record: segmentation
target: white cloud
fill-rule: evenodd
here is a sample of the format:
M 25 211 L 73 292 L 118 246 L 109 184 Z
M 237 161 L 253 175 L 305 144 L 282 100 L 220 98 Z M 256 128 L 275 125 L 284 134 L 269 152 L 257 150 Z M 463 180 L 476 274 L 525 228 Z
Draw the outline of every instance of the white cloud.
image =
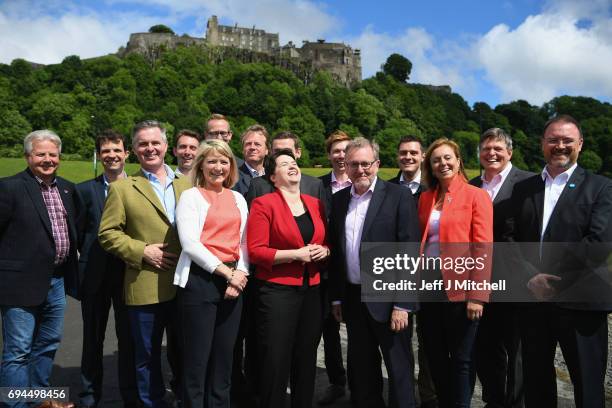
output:
M 256 1 L 244 0 L 108 0 L 113 3 L 153 5 L 161 6 L 178 16 L 188 17 L 199 16 L 198 23 L 204 32 L 206 20 L 210 15 L 217 15 L 223 24 L 237 24 L 243 27 L 250 27 L 255 26 L 272 33 L 279 33 L 282 44 L 292 40 L 300 46 L 302 40 L 314 40 L 332 34 L 337 31 L 341 24 L 339 20 L 327 12 L 325 5 L 307 0 L 260 0 Z M 203 36 L 202 32 L 197 36 Z
M 60 63 L 67 55 L 79 55 L 82 59 L 116 52 L 119 47 L 126 44 L 131 32 L 143 30 L 156 23 L 160 19 L 126 13 L 112 13 L 101 15 L 92 10 L 76 8 L 73 4 L 65 3 L 53 12 L 48 8 L 53 5 L 48 3 L 46 7 L 38 7 L 35 2 L 24 2 L 19 4 L 8 2 L 0 6 L 0 62 L 9 63 L 16 57 L 39 63 Z
M 413 66 L 409 81 L 413 83 L 422 83 L 436 85 L 450 85 L 455 92 L 470 94 L 474 91 L 474 78 L 462 68 L 468 68 L 470 58 L 466 57 L 467 50 L 454 43 L 447 42 L 441 43 L 423 28 L 409 28 L 396 36 L 385 33 L 376 32 L 373 27 L 369 26 L 358 36 L 347 41 L 355 48 L 361 49 L 363 74 L 364 78 L 371 76 L 380 70 L 381 66 L 392 53 L 398 53 L 406 57 L 412 62 Z M 455 63 L 460 59 L 468 64 L 462 67 Z
M 495 26 L 475 44 L 475 51 L 488 79 L 500 89 L 504 102 L 521 98 L 535 104 L 540 104 L 562 94 L 585 95 L 612 98 L 612 19 L 610 15 L 610 0 L 589 3 L 562 1 L 550 3 L 541 14 L 527 17 L 524 22 L 513 30 L 502 24 Z M 579 21 L 586 22 L 584 29 L 577 25 Z

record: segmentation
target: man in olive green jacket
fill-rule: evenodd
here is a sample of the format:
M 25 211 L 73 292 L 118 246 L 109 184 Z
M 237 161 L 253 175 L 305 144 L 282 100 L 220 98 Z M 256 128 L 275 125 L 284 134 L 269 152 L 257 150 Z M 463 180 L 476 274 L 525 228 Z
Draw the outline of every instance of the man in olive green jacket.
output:
M 136 174 L 111 184 L 100 224 L 99 239 L 101 246 L 107 251 L 123 260 L 126 265 L 124 285 L 124 295 L 135 345 L 136 374 L 139 396 L 145 407 L 164 407 L 165 389 L 160 358 L 163 333 L 170 320 L 175 319 L 173 302 L 176 292 L 173 279 L 176 263 L 181 250 L 174 219 L 175 208 L 181 193 L 192 185 L 186 178 L 177 178 L 172 170 L 163 162 L 168 146 L 165 130 L 158 121 L 146 121 L 135 125 L 133 132 L 133 149 L 142 167 Z

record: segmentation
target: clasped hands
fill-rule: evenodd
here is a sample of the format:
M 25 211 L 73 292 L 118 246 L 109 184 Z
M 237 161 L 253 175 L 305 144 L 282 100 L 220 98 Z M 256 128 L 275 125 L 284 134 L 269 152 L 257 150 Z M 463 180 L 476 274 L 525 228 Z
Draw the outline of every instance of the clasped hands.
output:
M 324 260 L 330 255 L 330 251 L 327 247 L 317 244 L 310 244 L 296 250 L 295 255 L 295 260 L 300 261 L 303 263 L 316 262 Z
M 226 276 L 227 282 L 227 286 L 224 298 L 227 299 L 234 299 L 238 297 L 242 292 L 246 286 L 248 281 L 248 275 L 246 272 L 236 269 L 230 269 L 230 273 L 229 276 Z

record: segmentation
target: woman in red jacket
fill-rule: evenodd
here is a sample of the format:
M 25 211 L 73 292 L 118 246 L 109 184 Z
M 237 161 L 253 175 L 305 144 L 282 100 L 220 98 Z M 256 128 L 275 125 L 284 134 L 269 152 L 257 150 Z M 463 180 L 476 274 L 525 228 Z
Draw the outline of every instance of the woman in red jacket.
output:
M 321 304 L 319 290 L 319 263 L 329 257 L 329 249 L 326 245 L 325 211 L 322 202 L 315 197 L 300 194 L 301 173 L 291 150 L 283 149 L 273 154 L 266 166 L 266 173 L 275 187 L 275 192 L 257 198 L 252 202 L 247 227 L 247 243 L 250 262 L 256 265 L 256 290 L 258 301 L 256 315 L 258 351 L 261 371 L 259 392 L 262 407 L 284 408 L 287 383 L 291 379 L 291 408 L 312 407 L 316 366 L 316 357 L 321 327 Z
M 458 146 L 455 142 L 442 137 L 433 142 L 428 149 L 424 162 L 423 177 L 429 189 L 420 196 L 418 212 L 422 235 L 422 248 L 426 257 L 439 257 L 439 269 L 422 271 L 422 280 L 430 282 L 441 282 L 442 290 L 435 295 L 427 294 L 421 308 L 419 321 L 422 326 L 425 349 L 440 407 L 469 407 L 475 380 L 473 361 L 474 342 L 484 303 L 488 300 L 489 292 L 475 285 L 489 279 L 493 237 L 493 209 L 491 200 L 485 191 L 468 184 Z

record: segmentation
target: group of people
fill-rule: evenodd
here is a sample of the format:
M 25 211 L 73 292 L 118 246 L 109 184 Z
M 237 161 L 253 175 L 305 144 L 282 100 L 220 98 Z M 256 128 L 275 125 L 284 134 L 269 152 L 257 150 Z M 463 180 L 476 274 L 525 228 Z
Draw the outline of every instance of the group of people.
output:
M 165 407 L 169 405 L 161 367 L 162 341 L 165 332 L 175 402 L 187 408 L 243 406 L 285 407 L 289 386 L 291 408 L 313 406 L 318 343 L 323 339 L 329 386 L 316 402 L 328 405 L 348 392 L 355 407 L 384 407 L 382 360 L 388 373 L 388 407 L 469 407 L 477 375 L 483 386 L 483 401 L 490 407 L 556 407 L 555 348 L 560 343 L 573 385 L 576 407 L 605 407 L 604 380 L 607 362 L 607 315 L 612 309 L 612 298 L 595 298 L 577 302 L 555 302 L 562 281 L 592 272 L 592 259 L 577 273 L 575 257 L 566 262 L 551 258 L 560 254 L 541 250 L 544 242 L 586 242 L 607 245 L 612 241 L 612 181 L 584 170 L 576 163 L 584 141 L 578 122 L 567 114 L 554 117 L 544 127 L 541 143 L 545 164 L 541 175 L 523 171 L 512 165 L 513 141 L 503 129 L 490 129 L 482 133 L 479 152 L 483 175 L 468 181 L 458 144 L 442 137 L 426 147 L 414 136 L 404 136 L 397 145 L 399 174 L 388 182 L 378 177 L 380 162 L 377 142 L 335 131 L 325 143 L 332 171 L 318 179 L 302 173 L 297 163 L 302 153 L 297 135 L 283 131 L 271 138 L 263 125 L 249 126 L 240 137 L 243 161 L 228 146 L 233 135 L 227 118 L 215 113 L 207 122 L 203 141 L 195 131 L 179 131 L 173 151 L 179 166 L 174 170 L 164 162 L 169 145 L 163 124 L 149 120 L 134 125 L 131 146 L 141 168 L 130 177 L 123 171 L 129 151 L 125 137 L 111 130 L 100 133 L 95 147 L 105 173 L 76 186 L 57 176 L 62 140 L 50 130 L 33 131 L 23 139 L 27 170 L 0 181 L 0 299 L 3 341 L 0 387 L 48 387 L 53 359 L 62 336 L 65 293 L 81 301 L 83 328 L 80 407 L 102 406 L 102 363 L 104 335 L 112 303 L 118 342 L 118 376 L 124 407 Z M 370 271 L 364 263 L 363 246 L 372 243 L 405 243 L 419 249 L 415 256 L 440 256 L 448 244 L 463 243 L 493 259 L 485 271 L 469 268 L 461 277 L 482 283 L 508 264 L 535 301 L 525 303 L 497 302 L 491 292 L 446 286 L 427 301 L 366 301 L 362 296 Z M 534 251 L 518 245 L 512 259 L 500 259 L 492 249 L 493 242 L 533 243 Z M 456 280 L 456 272 L 444 265 L 422 277 L 427 282 Z M 346 370 L 343 365 L 339 323 L 345 322 L 348 342 Z M 412 339 L 415 316 L 419 369 L 416 380 Z M 71 404 L 49 400 L 42 406 L 65 407 Z M 26 406 L 25 402 L 5 403 L 9 406 Z

